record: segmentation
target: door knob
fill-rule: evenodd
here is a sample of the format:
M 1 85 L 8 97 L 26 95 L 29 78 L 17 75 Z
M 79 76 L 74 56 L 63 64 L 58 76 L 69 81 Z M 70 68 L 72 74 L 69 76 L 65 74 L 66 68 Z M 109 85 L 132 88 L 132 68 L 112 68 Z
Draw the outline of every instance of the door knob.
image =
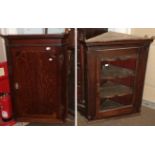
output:
M 53 62 L 53 58 L 52 58 L 47 59 L 51 62 L 52 60 Z
M 16 82 L 14 85 L 15 89 L 18 90 L 19 88 L 19 84 Z
M 104 64 L 105 67 L 109 67 L 111 65 L 107 64 Z
M 51 50 L 51 47 L 47 47 L 45 48 L 46 50 L 47 51 Z

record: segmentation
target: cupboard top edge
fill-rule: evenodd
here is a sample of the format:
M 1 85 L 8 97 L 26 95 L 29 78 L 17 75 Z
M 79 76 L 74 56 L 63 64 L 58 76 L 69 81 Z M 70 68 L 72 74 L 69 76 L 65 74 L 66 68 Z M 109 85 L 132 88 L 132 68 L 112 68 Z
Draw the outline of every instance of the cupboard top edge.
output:
M 125 44 L 123 43 L 129 44 L 133 44 L 131 43 L 138 44 L 150 44 L 153 40 L 153 38 L 141 37 L 139 37 L 131 35 L 119 33 L 113 32 L 106 32 L 108 33 L 104 33 L 89 39 L 85 41 L 86 45 L 89 46 L 103 45 L 114 44 L 114 45 L 119 44 Z
M 4 38 L 5 39 L 61 39 L 65 38 L 66 34 L 37 34 L 31 35 L 33 34 L 28 34 L 20 35 L 22 34 L 18 35 L 16 34 L 14 35 L 0 35 L 0 37 Z

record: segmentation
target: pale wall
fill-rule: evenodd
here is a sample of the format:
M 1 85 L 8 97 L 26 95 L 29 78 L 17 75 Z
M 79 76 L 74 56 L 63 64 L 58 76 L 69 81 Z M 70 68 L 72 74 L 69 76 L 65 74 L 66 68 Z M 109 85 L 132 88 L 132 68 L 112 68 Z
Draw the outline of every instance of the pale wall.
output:
M 4 45 L 4 41 L 1 37 L 0 40 L 0 62 L 6 61 L 5 49 Z M 0 32 L 1 34 L 1 30 L 0 28 Z
M 150 101 L 155 102 L 155 40 L 151 45 L 148 58 L 147 68 L 145 81 L 144 90 L 143 98 L 146 100 Z M 131 34 L 137 35 L 140 36 L 144 36 L 146 35 L 150 37 L 151 36 L 155 36 L 155 28 L 132 28 L 131 30 Z
M 117 32 L 129 34 L 131 33 L 131 28 L 108 28 L 109 31 Z
M 6 57 L 4 47 L 4 43 L 2 39 L 0 39 L 0 62 L 6 61 Z

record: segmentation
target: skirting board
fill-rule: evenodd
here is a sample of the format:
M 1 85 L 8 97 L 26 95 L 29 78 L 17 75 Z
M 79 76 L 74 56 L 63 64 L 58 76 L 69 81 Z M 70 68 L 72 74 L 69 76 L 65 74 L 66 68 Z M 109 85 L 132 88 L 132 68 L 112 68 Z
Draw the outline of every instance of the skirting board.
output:
M 155 102 L 151 102 L 146 100 L 143 100 L 142 105 L 144 106 L 155 110 Z
M 155 103 L 155 87 L 147 86 L 145 84 L 144 88 L 143 99 L 151 102 Z

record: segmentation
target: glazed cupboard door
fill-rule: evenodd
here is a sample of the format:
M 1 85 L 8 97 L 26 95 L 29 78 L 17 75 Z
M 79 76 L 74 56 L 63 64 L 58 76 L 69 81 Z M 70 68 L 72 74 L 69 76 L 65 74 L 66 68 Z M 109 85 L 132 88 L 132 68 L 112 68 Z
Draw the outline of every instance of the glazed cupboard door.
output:
M 104 117 L 112 116 L 125 113 L 130 113 L 134 111 L 135 103 L 135 99 L 136 77 L 138 65 L 138 48 L 134 47 L 128 47 L 130 48 L 116 49 L 112 49 L 103 51 L 98 53 L 97 58 L 97 78 L 97 83 L 98 83 L 96 91 L 97 91 L 97 100 L 96 98 L 97 111 L 96 116 L 97 118 Z
M 42 120 L 47 122 L 51 122 L 55 121 L 55 122 L 63 120 L 64 112 L 63 110 L 65 105 L 63 105 L 62 98 L 62 90 L 61 85 L 62 87 L 63 67 L 63 57 L 62 52 L 60 47 L 46 47 L 38 46 L 32 47 L 11 47 L 9 52 L 10 52 L 12 67 L 12 79 L 13 99 L 14 111 L 16 119 L 21 120 L 19 119 L 26 120 L 37 121 L 41 122 Z

